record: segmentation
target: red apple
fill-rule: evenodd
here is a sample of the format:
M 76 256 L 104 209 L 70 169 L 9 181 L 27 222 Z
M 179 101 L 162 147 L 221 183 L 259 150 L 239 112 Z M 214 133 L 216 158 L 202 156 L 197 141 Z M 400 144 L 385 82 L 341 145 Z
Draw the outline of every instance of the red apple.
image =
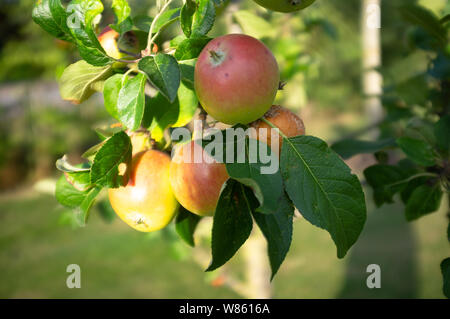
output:
M 301 118 L 291 111 L 281 106 L 274 105 L 264 116 L 265 121 L 266 120 L 276 127 L 287 137 L 292 137 L 296 136 L 305 135 L 305 127 L 303 122 Z M 253 122 L 251 126 L 256 129 L 256 138 L 264 142 L 270 146 L 272 138 L 272 132 L 274 132 L 274 137 L 279 139 L 279 151 L 281 151 L 282 144 L 283 140 L 279 135 L 277 131 L 272 131 L 273 129 L 270 125 L 261 120 Z
M 275 98 L 278 89 L 280 78 L 277 62 L 269 49 L 260 41 L 250 36 L 239 34 L 231 34 L 216 38 L 207 44 L 199 56 L 195 69 L 195 87 L 199 100 L 206 112 L 219 121 L 228 124 L 247 124 L 261 117 L 271 106 Z
M 177 147 L 170 166 L 170 181 L 175 196 L 181 205 L 191 212 L 203 216 L 210 216 L 214 214 L 220 194 L 222 186 L 229 177 L 224 164 L 217 162 L 206 154 L 202 147 L 193 141 Z M 196 152 L 201 156 L 195 157 Z

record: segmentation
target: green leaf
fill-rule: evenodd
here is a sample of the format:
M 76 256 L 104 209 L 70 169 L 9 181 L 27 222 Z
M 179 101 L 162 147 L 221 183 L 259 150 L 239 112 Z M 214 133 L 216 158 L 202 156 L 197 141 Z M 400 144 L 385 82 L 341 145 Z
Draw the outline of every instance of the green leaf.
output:
M 194 240 L 193 236 L 198 223 L 200 221 L 201 217 L 197 215 L 191 213 L 184 208 L 185 207 L 180 206 L 175 222 L 175 227 L 176 231 L 181 238 L 189 245 L 193 247 L 195 246 Z
M 398 138 L 396 142 L 406 155 L 413 161 L 420 165 L 427 167 L 435 165 L 435 160 L 432 146 L 424 141 L 407 137 Z
M 133 22 L 133 23 L 136 27 L 138 29 L 147 33 L 149 32 L 150 27 L 153 20 L 152 18 L 146 15 L 138 15 L 132 18 Z
M 115 30 L 121 34 L 122 34 L 132 29 L 133 23 L 130 17 L 131 9 L 127 1 L 128 0 L 113 0 L 112 4 L 112 8 L 115 14 L 116 18 L 115 24 L 109 26 Z
M 272 26 L 268 21 L 248 11 L 242 10 L 234 13 L 233 15 L 236 20 L 241 27 L 244 33 L 253 37 L 260 39 L 268 37 L 274 37 L 277 33 L 277 29 Z
M 103 146 L 104 142 L 104 141 L 100 143 L 91 147 L 80 156 L 86 159 L 91 162 L 94 160 L 95 156 L 95 155 L 100 149 Z
M 101 140 L 103 140 L 102 145 L 104 144 L 105 140 L 106 140 L 111 137 L 115 134 L 124 130 L 121 124 L 119 123 L 115 123 L 111 125 L 103 125 L 99 127 L 95 128 L 95 131 Z
M 85 171 L 87 172 L 68 172 L 64 173 L 64 175 L 68 182 L 73 185 L 74 188 L 81 191 L 86 191 L 93 187 L 93 186 L 90 182 L 90 171 Z
M 73 0 L 69 5 L 67 10 L 71 13 L 68 18 L 69 23 L 68 24 L 69 29 L 78 47 L 79 52 L 82 58 L 87 62 L 95 66 L 102 66 L 114 62 L 106 53 L 99 42 L 93 26 L 94 20 L 103 10 L 103 3 L 99 0 Z
M 152 31 L 154 34 L 178 20 L 180 15 L 181 8 L 177 8 L 169 10 L 168 10 L 164 12 L 161 14 L 156 22 Z M 150 31 L 148 30 L 144 30 L 148 32 Z
M 394 138 L 387 138 L 382 140 L 376 141 L 368 141 L 349 139 L 343 140 L 336 143 L 330 147 L 344 159 L 352 158 L 354 155 L 368 153 L 374 153 L 382 150 L 386 148 L 391 147 L 396 145 Z
M 435 124 L 434 131 L 437 143 L 440 149 L 447 152 L 450 151 L 450 115 L 445 115 Z
M 181 83 L 175 102 L 171 103 L 162 95 L 158 94 L 153 98 L 148 100 L 146 106 L 142 125 L 150 130 L 152 138 L 159 142 L 164 138 L 164 130 L 170 127 L 181 127 L 191 122 L 198 105 L 198 100 L 194 91 L 188 88 L 182 83 Z
M 199 38 L 192 38 L 186 39 L 179 44 L 175 53 L 174 56 L 177 60 L 188 60 L 197 58 L 200 54 L 203 49 L 212 39 L 207 37 L 201 37 Z
M 56 165 L 57 169 L 63 172 L 66 179 L 73 187 L 80 191 L 85 191 L 89 189 L 93 186 L 90 182 L 90 169 L 88 163 L 74 166 L 69 163 L 65 154 L 62 158 L 57 160 Z
M 349 249 L 357 240 L 363 228 L 366 218 L 366 210 L 364 194 L 358 178 L 352 174 L 349 167 L 341 160 L 339 156 L 328 147 L 324 141 L 311 136 L 298 136 L 283 140 L 281 155 L 281 170 L 287 193 L 304 218 L 313 224 L 328 231 L 337 247 L 337 254 L 339 258 L 343 258 Z
M 123 74 L 115 74 L 107 79 L 104 84 L 103 90 L 104 100 L 104 104 L 106 109 L 111 116 L 119 121 L 119 117 L 117 103 L 120 91 L 122 87 Z
M 195 13 L 197 5 L 195 1 L 196 0 L 186 0 L 186 1 L 181 10 L 180 17 L 180 23 L 182 30 L 185 35 L 185 36 L 189 38 L 192 32 L 192 20 L 193 16 Z
M 267 214 L 273 213 L 277 209 L 282 192 L 283 184 L 281 174 L 279 168 L 279 162 L 278 155 L 272 153 L 271 148 L 264 143 L 249 137 L 251 134 L 245 126 L 237 125 L 233 127 L 222 131 L 217 130 L 213 130 L 211 134 L 196 142 L 201 145 L 210 156 L 220 163 L 225 163 L 228 175 L 232 178 L 251 188 L 260 204 L 257 210 L 262 213 Z
M 67 207 L 72 208 L 78 225 L 83 226 L 86 222 L 89 215 L 89 211 L 101 189 L 100 187 L 95 187 L 89 190 L 85 191 L 80 191 L 76 189 L 68 182 L 64 176 L 61 176 L 57 183 L 56 182 L 55 196 L 58 202 Z
M 257 224 L 266 238 L 268 245 L 268 253 L 272 271 L 271 279 L 273 279 L 289 251 L 292 239 L 294 207 L 285 193 L 279 201 L 279 205 L 274 213 L 269 215 L 253 212 L 253 216 Z
M 400 194 L 401 196 L 402 201 L 404 204 L 408 204 L 407 203 L 411 197 L 415 189 L 429 182 L 430 178 L 431 177 L 418 177 L 412 179 L 408 181 L 404 188 L 402 189 Z
M 448 42 L 447 35 L 447 31 L 440 22 L 438 18 L 430 11 L 423 7 L 416 5 L 405 5 L 400 7 L 400 11 L 404 18 L 408 21 L 415 25 L 422 27 L 428 34 L 440 42 L 440 46 L 444 47 Z
M 191 0 L 187 0 L 181 11 L 181 16 L 180 20 L 182 29 L 187 38 L 192 38 L 201 37 L 206 35 L 211 29 L 214 23 L 216 13 L 214 3 L 212 0 L 199 0 L 195 1 Z
M 100 192 L 102 188 L 100 187 L 95 187 L 88 191 L 80 205 L 74 209 L 74 211 L 79 222 L 79 224 L 83 226 L 87 221 L 89 217 L 89 213 L 91 208 L 94 203 L 96 198 Z
M 134 77 L 130 78 L 127 76 L 124 80 L 117 99 L 117 114 L 120 121 L 123 125 L 132 131 L 134 131 L 140 127 L 144 112 L 145 104 L 145 92 L 146 76 L 140 72 Z
M 378 164 L 369 167 L 364 170 L 364 175 L 368 184 L 373 188 L 373 194 L 375 203 L 378 207 L 385 203 L 393 203 L 393 197 L 396 193 L 401 191 L 405 187 L 406 179 L 409 177 L 405 173 L 400 167 L 390 165 Z
M 39 25 L 43 29 L 50 34 L 62 40 L 69 41 L 73 41 L 69 28 L 67 26 L 67 14 L 65 8 L 61 4 L 60 0 L 42 0 L 37 2 L 33 9 L 32 13 L 32 17 L 33 21 Z
M 434 125 L 428 121 L 416 118 L 412 118 L 408 123 L 404 132 L 404 136 L 422 141 L 431 146 L 435 148 L 436 140 L 434 134 Z
M 131 10 L 131 9 L 127 1 L 128 0 L 113 0 L 112 2 L 112 6 L 111 6 L 114 12 L 117 19 L 116 24 L 117 25 L 118 25 L 124 21 L 130 16 Z
M 253 191 L 260 204 L 258 211 L 265 214 L 270 214 L 277 210 L 280 199 L 283 193 L 283 183 L 281 174 L 278 163 L 278 159 L 276 156 L 277 163 L 271 163 L 276 166 L 276 171 L 272 173 L 265 173 L 262 168 L 267 166 L 270 164 L 263 164 L 259 155 L 254 161 L 250 159 L 250 153 L 259 154 L 263 148 L 262 152 L 268 155 L 273 162 L 274 156 L 271 156 L 271 150 L 269 146 L 257 140 L 246 138 L 245 141 L 245 163 L 240 163 L 236 160 L 230 162 L 226 162 L 226 168 L 230 177 L 251 188 Z M 253 145 L 253 149 L 249 146 L 249 145 Z
M 179 61 L 179 65 L 180 69 L 181 77 L 182 82 L 189 88 L 194 90 L 194 77 L 195 67 L 197 59 L 193 59 L 189 60 Z
M 90 169 L 88 165 L 77 165 L 75 166 L 70 164 L 67 160 L 67 156 L 65 154 L 62 158 L 57 160 L 56 165 L 57 169 L 63 172 L 70 172 L 68 173 L 77 172 L 88 172 Z
M 112 70 L 111 66 L 96 67 L 89 64 L 85 61 L 81 60 L 68 66 L 64 71 L 59 81 L 59 86 L 61 97 L 65 100 L 67 100 L 77 104 L 81 103 L 91 97 L 96 91 L 94 88 L 95 85 L 105 80 L 112 74 Z
M 175 58 L 169 55 L 160 53 L 155 56 L 149 56 L 145 57 L 138 62 L 138 67 L 141 71 L 145 72 L 151 82 L 170 102 L 174 102 L 177 96 L 177 92 L 180 85 L 180 81 L 181 79 L 179 66 Z
M 406 219 L 409 221 L 415 220 L 423 216 L 434 212 L 438 210 L 440 205 L 441 199 L 443 194 L 439 183 L 435 184 L 437 185 L 432 186 L 424 184 L 416 188 L 412 193 L 406 205 L 405 212 Z
M 55 193 L 55 197 L 60 204 L 67 207 L 74 208 L 80 206 L 84 199 L 88 191 L 82 191 L 78 190 L 71 184 L 67 180 L 63 174 L 58 180 L 56 184 Z
M 450 298 L 450 258 L 447 258 L 442 261 L 440 266 L 443 277 L 443 291 L 444 295 L 448 298 Z
M 217 269 L 228 261 L 237 251 L 247 239 L 251 232 L 253 224 L 251 213 L 257 206 L 258 202 L 249 189 L 235 180 L 230 179 L 225 184 L 225 186 L 221 193 L 215 213 L 213 222 L 212 235 L 212 261 L 206 271 L 211 271 Z
M 180 16 L 181 8 L 176 8 L 174 9 L 168 10 L 164 12 L 160 15 L 153 28 L 152 33 L 155 34 L 164 28 L 177 21 Z M 150 31 L 150 27 L 154 19 L 146 15 L 138 15 L 133 18 L 133 23 L 138 29 L 147 33 Z
M 170 48 L 177 48 L 179 44 L 185 40 L 186 38 L 187 37 L 183 34 L 180 34 L 170 40 L 169 45 Z
M 118 166 L 122 163 L 125 163 L 129 167 L 131 163 L 132 147 L 129 136 L 124 132 L 118 132 L 106 141 L 96 154 L 91 169 L 91 184 L 113 188 L 121 186 L 125 184 L 125 176 L 119 176 Z

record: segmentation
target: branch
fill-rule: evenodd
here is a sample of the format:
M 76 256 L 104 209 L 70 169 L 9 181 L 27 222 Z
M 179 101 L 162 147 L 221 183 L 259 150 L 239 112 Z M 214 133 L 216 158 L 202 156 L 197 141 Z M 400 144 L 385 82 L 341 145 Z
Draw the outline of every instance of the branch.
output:
M 167 0 L 165 4 L 161 9 L 152 22 L 149 32 L 148 41 L 146 49 L 143 51 L 145 51 L 145 55 L 149 55 L 151 52 L 151 47 L 154 41 L 160 33 L 161 29 L 153 36 L 152 37 L 154 26 L 155 28 L 156 22 L 160 17 L 162 14 L 168 7 L 173 0 Z

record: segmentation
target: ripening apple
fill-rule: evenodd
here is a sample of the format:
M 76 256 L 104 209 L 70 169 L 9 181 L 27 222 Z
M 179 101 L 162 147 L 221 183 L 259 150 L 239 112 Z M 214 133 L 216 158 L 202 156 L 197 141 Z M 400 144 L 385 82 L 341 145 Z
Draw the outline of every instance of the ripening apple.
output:
M 98 35 L 98 39 L 101 45 L 107 54 L 108 55 L 116 59 L 120 59 L 124 57 L 126 55 L 119 51 L 118 45 L 119 33 L 114 30 L 108 26 L 104 28 L 100 34 Z
M 281 106 L 274 105 L 270 109 L 264 116 L 264 120 L 265 119 L 276 127 L 287 137 L 292 137 L 301 135 L 305 135 L 305 127 L 302 119 L 295 114 L 291 111 Z M 264 142 L 270 146 L 272 139 L 272 127 L 268 124 L 262 120 L 258 120 L 250 125 L 256 129 L 257 139 Z M 274 137 L 278 137 L 279 141 L 279 149 L 281 152 L 281 148 L 283 140 L 277 131 L 274 130 Z
M 163 228 L 169 224 L 177 210 L 178 204 L 171 188 L 169 178 L 170 156 L 160 151 L 154 150 L 149 150 L 137 154 L 133 156 L 132 165 L 128 184 L 124 187 L 108 189 L 110 203 L 116 213 L 123 221 L 136 230 L 144 232 L 152 232 Z
M 274 100 L 279 86 L 280 76 L 277 62 L 270 50 L 260 41 L 250 36 L 239 34 L 231 34 L 216 38 L 208 43 L 202 51 L 196 64 L 194 76 L 195 89 L 200 102 L 207 113 L 220 122 L 232 125 L 239 123 L 247 124 L 261 117 L 271 106 Z
M 257 4 L 261 5 L 261 6 L 273 11 L 284 12 L 292 12 L 296 11 L 301 10 L 309 6 L 316 1 L 314 0 L 254 0 Z
M 214 214 L 220 194 L 222 186 L 229 177 L 224 164 L 218 163 L 207 154 L 199 144 L 192 140 L 191 142 L 181 145 L 176 149 L 170 167 L 170 180 L 173 191 L 177 199 L 181 205 L 191 212 L 201 216 L 210 216 Z M 199 159 L 196 164 L 196 157 Z M 199 156 L 195 155 L 196 151 Z

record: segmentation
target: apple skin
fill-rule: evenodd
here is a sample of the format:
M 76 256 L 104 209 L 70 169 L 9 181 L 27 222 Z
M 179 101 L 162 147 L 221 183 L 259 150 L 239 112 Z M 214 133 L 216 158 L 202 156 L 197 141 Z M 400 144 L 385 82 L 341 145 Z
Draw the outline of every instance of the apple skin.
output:
M 104 28 L 100 34 L 98 35 L 98 39 L 101 45 L 107 54 L 112 57 L 116 59 L 120 59 L 124 57 L 126 55 L 122 53 L 121 53 L 118 48 L 118 43 L 119 33 L 114 30 L 108 26 Z
M 283 134 L 288 137 L 292 137 L 301 135 L 305 135 L 305 127 L 303 122 L 301 118 L 291 111 L 278 105 L 274 105 L 264 116 L 264 118 L 275 126 L 278 127 Z M 256 129 L 256 135 L 254 137 L 270 146 L 272 138 L 271 137 L 271 131 L 272 127 L 263 121 L 259 120 L 251 124 L 251 128 L 252 127 Z M 279 140 L 279 152 L 281 150 L 283 139 L 277 132 L 274 136 L 278 136 Z M 264 132 L 263 130 L 259 131 L 262 128 L 268 129 Z
M 301 10 L 309 6 L 315 2 L 315 0 L 254 0 L 256 3 L 265 8 L 274 11 L 287 13 Z
M 123 221 L 136 230 L 143 232 L 150 232 L 160 230 L 169 224 L 178 209 L 178 204 L 171 188 L 169 178 L 170 156 L 165 153 L 155 150 L 149 150 L 137 154 L 133 157 L 130 177 L 128 183 L 125 187 L 115 188 L 110 188 L 108 192 L 110 203 L 116 213 Z
M 181 205 L 191 212 L 201 216 L 211 216 L 214 214 L 223 184 L 229 177 L 224 164 L 215 161 L 211 163 L 203 160 L 201 163 L 194 163 L 194 152 L 198 152 L 212 160 L 212 158 L 194 141 L 179 146 L 175 151 L 170 167 L 170 181 L 175 196 Z
M 260 41 L 250 36 L 239 34 L 231 34 L 216 38 L 208 43 L 202 51 L 196 64 L 194 79 L 195 89 L 200 102 L 207 113 L 217 120 L 226 124 L 247 124 L 261 117 L 271 106 L 275 98 L 279 86 L 280 76 L 277 62 L 270 50 Z

